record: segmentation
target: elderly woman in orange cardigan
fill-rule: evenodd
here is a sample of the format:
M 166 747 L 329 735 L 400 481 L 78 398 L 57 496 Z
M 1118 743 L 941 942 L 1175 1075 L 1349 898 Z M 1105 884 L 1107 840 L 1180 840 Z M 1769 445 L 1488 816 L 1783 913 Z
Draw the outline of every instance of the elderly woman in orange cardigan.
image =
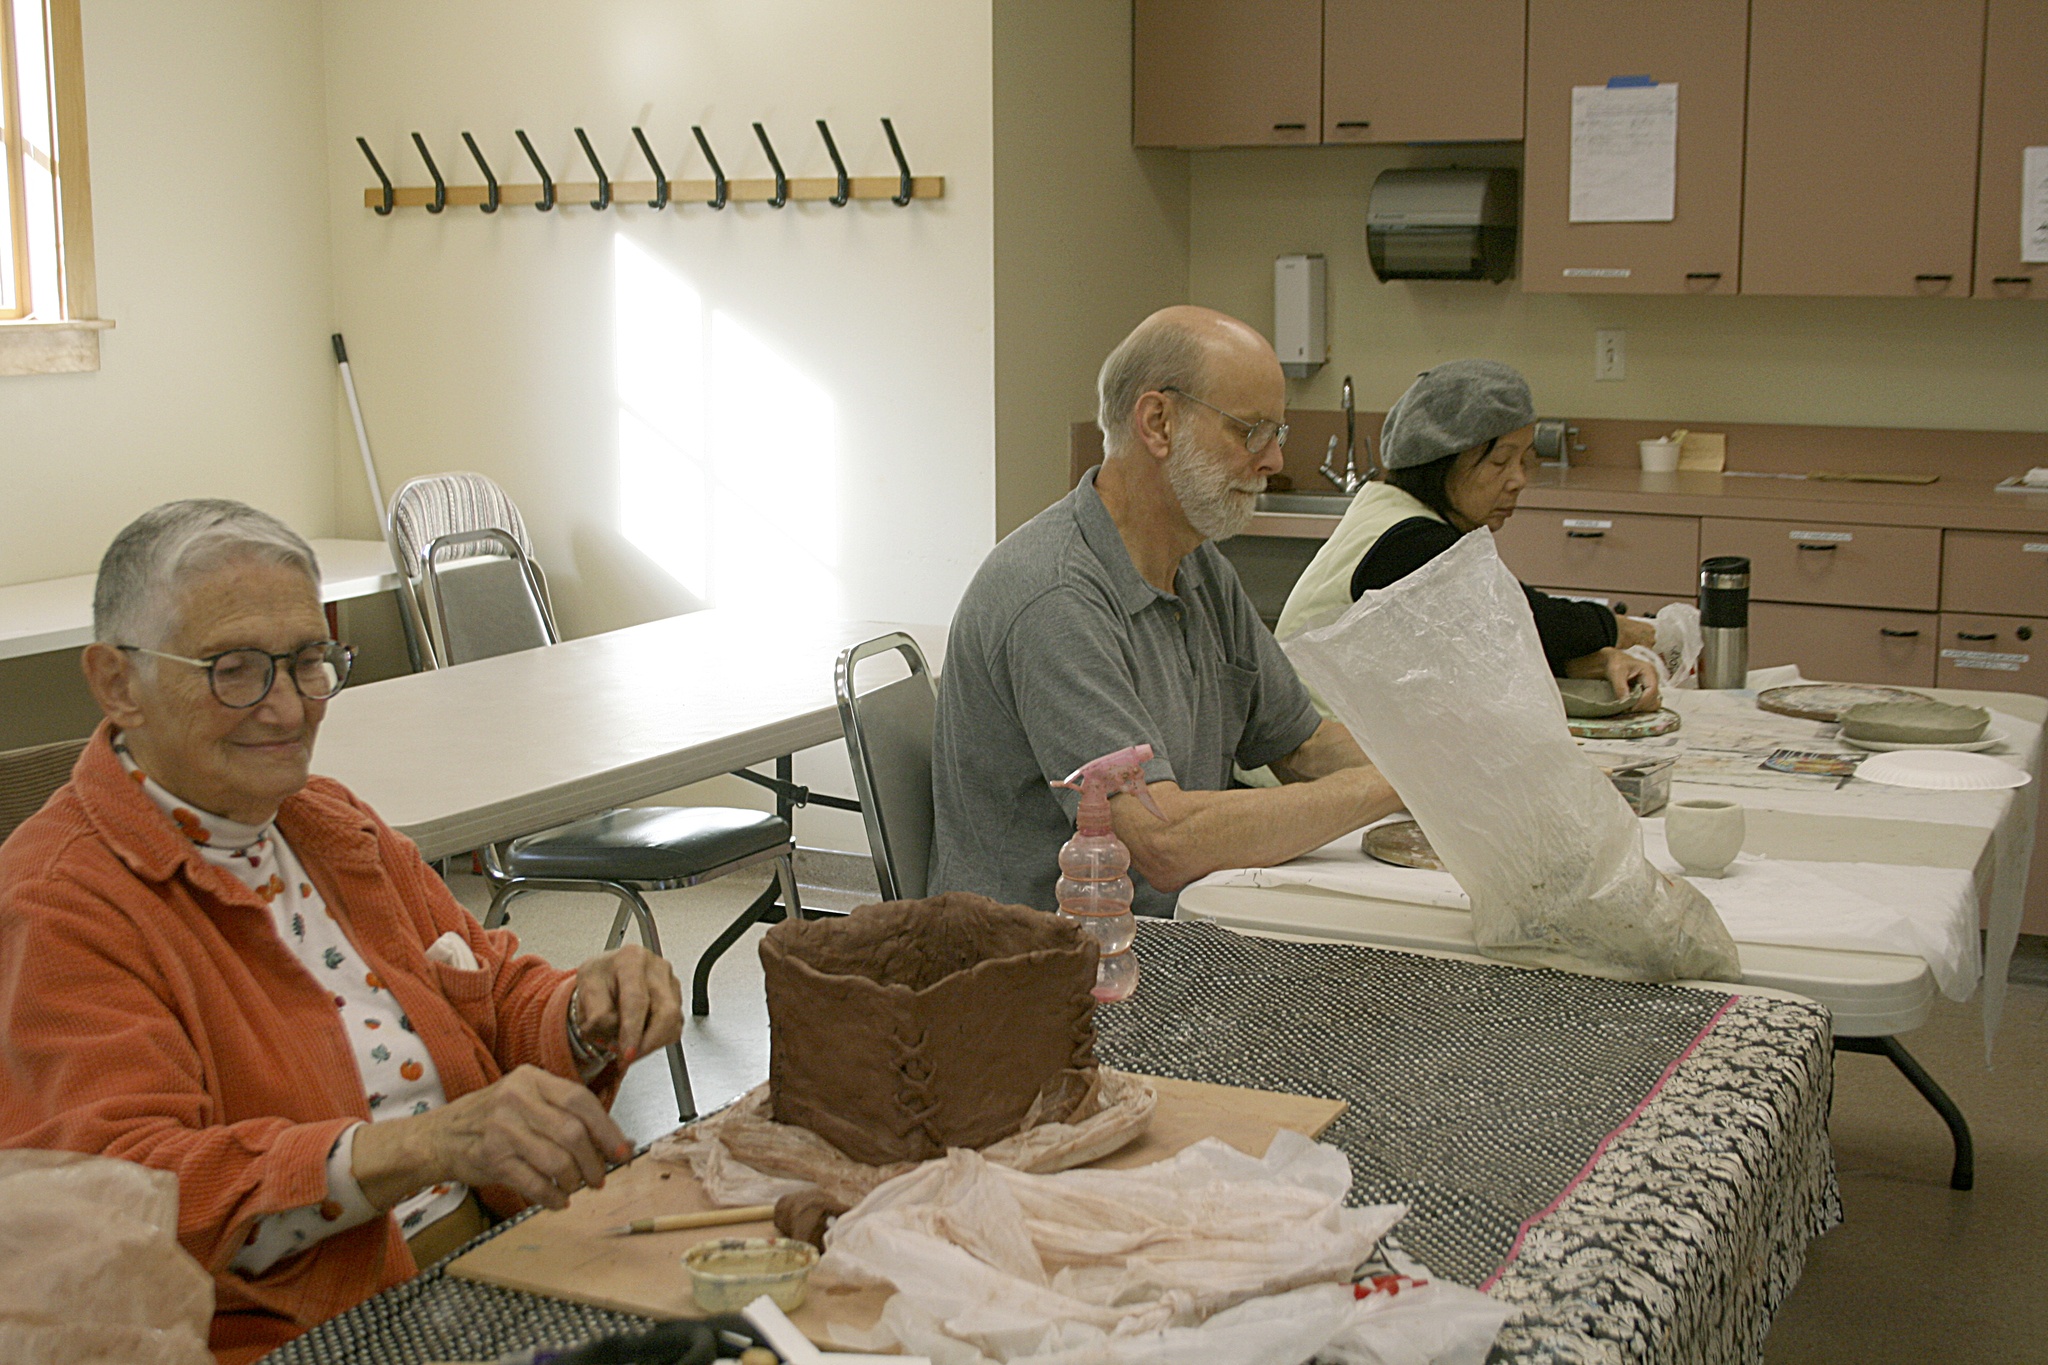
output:
M 667 962 L 630 945 L 563 972 L 518 951 L 511 933 L 484 931 L 407 842 L 339 784 L 308 774 L 325 705 L 347 678 L 350 651 L 329 638 L 314 551 L 282 522 L 235 502 L 170 503 L 142 516 L 115 539 L 100 568 L 84 671 L 105 718 L 63 789 L 0 848 L 0 1145 L 106 1154 L 172 1172 L 179 1178 L 181 1244 L 216 1277 L 212 1347 L 221 1362 L 246 1361 L 391 1284 L 487 1224 L 483 1208 L 506 1214 L 530 1202 L 560 1207 L 630 1150 L 606 1109 L 623 1065 L 680 1037 L 680 992 Z

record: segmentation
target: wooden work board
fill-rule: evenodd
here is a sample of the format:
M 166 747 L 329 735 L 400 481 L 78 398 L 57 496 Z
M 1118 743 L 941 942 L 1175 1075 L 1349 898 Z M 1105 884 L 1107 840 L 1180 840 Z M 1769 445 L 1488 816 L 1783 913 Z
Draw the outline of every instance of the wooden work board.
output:
M 775 1237 L 775 1228 L 767 1221 L 666 1233 L 611 1238 L 603 1230 L 640 1218 L 715 1208 L 687 1166 L 658 1162 L 642 1157 L 612 1173 L 603 1189 L 578 1191 L 566 1210 L 541 1212 L 452 1262 L 447 1273 L 476 1282 L 658 1318 L 699 1316 L 680 1257 L 693 1245 L 716 1237 Z M 1217 1137 L 1252 1156 L 1263 1156 L 1275 1133 L 1283 1128 L 1318 1138 L 1347 1107 L 1342 1101 L 1161 1078 L 1148 1078 L 1158 1091 L 1158 1103 L 1144 1134 L 1093 1166 L 1127 1169 L 1166 1159 L 1202 1138 Z M 792 1319 L 817 1345 L 833 1348 L 832 1323 L 866 1330 L 878 1319 L 888 1291 L 864 1289 L 834 1293 L 814 1292 Z

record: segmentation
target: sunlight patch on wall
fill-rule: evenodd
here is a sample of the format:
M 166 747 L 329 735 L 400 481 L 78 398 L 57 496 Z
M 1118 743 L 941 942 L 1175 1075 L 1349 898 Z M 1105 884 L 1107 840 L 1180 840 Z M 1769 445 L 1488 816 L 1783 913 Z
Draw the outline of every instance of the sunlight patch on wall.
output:
M 619 526 L 623 536 L 696 598 L 715 607 L 772 609 L 782 614 L 838 615 L 843 609 L 839 564 L 838 418 L 833 397 L 728 310 L 707 308 L 697 288 L 645 248 L 622 234 L 615 237 L 615 357 L 619 410 Z

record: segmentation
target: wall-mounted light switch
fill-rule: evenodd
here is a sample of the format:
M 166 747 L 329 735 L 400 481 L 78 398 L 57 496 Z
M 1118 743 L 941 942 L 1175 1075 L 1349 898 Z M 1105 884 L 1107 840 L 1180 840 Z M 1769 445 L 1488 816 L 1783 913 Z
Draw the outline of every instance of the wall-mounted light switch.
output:
M 1595 336 L 1595 356 L 1593 377 L 1595 381 L 1620 381 L 1626 379 L 1625 330 L 1597 330 Z

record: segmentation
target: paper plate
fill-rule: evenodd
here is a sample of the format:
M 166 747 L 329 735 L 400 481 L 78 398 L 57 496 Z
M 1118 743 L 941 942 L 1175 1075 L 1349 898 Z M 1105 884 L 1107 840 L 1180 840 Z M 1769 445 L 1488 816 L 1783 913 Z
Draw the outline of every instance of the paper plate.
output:
M 1858 739 L 1844 735 L 1840 737 L 1843 743 L 1871 752 L 1937 751 L 1978 752 L 1993 748 L 2003 743 L 2008 736 L 2002 730 L 1988 729 L 1982 738 L 1973 742 L 1944 744 L 1936 743 L 1908 743 Z
M 1849 707 L 1866 702 L 1922 702 L 1932 700 L 1924 694 L 1888 686 L 1852 684 L 1796 684 L 1768 689 L 1758 694 L 1757 705 L 1762 710 L 1791 717 L 1822 722 L 1838 722 Z
M 1941 750 L 1917 750 L 1880 753 L 1859 765 L 1857 777 L 1891 786 L 1936 790 L 1987 790 L 2017 788 L 2032 780 L 2026 771 L 1984 755 Z

